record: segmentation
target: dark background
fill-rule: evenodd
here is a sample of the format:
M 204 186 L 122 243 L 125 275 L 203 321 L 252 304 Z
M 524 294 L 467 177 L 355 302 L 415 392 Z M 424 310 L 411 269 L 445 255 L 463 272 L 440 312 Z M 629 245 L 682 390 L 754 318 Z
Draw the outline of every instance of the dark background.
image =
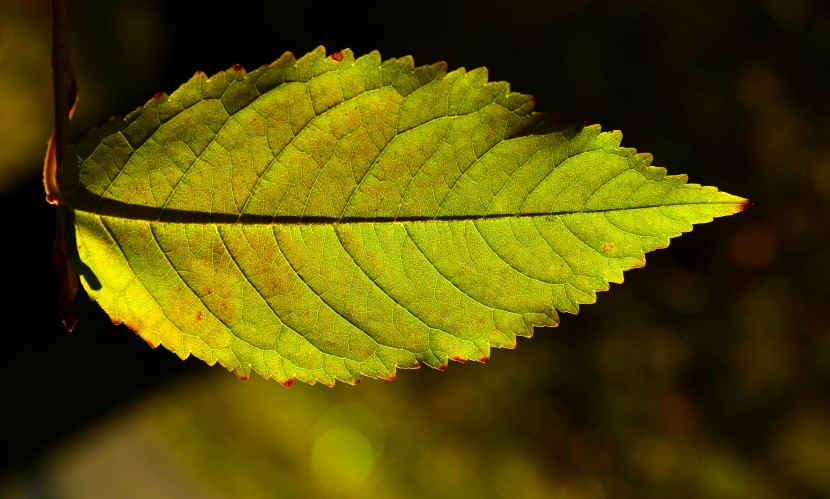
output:
M 269 442 L 252 428 L 236 434 L 252 420 L 280 426 L 281 413 L 314 422 L 334 404 L 358 404 L 372 416 L 353 417 L 357 426 L 374 417 L 385 433 L 368 480 L 342 494 L 420 497 L 830 497 L 830 236 L 830 7 L 816 0 L 786 0 L 714 2 L 649 0 L 629 2 L 580 0 L 565 2 L 473 0 L 453 2 L 225 2 L 217 9 L 204 2 L 69 0 L 73 57 L 82 95 L 73 129 L 76 139 L 114 114 L 125 115 L 159 90 L 170 92 L 199 69 L 211 74 L 237 63 L 251 70 L 289 50 L 298 56 L 323 43 L 330 52 L 349 47 L 358 55 L 377 48 L 385 58 L 412 55 L 418 65 L 446 60 L 450 68 L 487 66 L 492 80 L 508 80 L 514 90 L 536 95 L 537 110 L 557 112 L 563 121 L 585 121 L 624 131 L 623 145 L 654 153 L 655 164 L 754 201 L 752 210 L 697 228 L 649 258 L 647 268 L 627 273 L 626 280 L 553 330 L 540 330 L 514 352 L 495 351 L 489 366 L 453 364 L 447 372 L 403 371 L 394 383 L 367 380 L 357 388 L 292 387 L 254 380 L 244 384 L 222 371 L 151 348 L 124 327 L 116 326 L 87 298 L 80 299 L 80 324 L 71 335 L 60 327 L 56 278 L 49 261 L 56 211 L 45 202 L 38 172 L 51 125 L 48 2 L 0 1 L 0 209 L 5 292 L 0 302 L 2 415 L 0 421 L 0 492 L 64 497 L 74 490 L 63 463 L 84 461 L 75 454 L 102 448 L 82 443 L 102 425 L 116 429 L 124 420 L 160 460 L 142 479 L 170 496 L 183 494 L 159 476 L 185 475 L 191 495 L 326 496 L 334 492 L 319 484 L 307 461 L 317 430 L 308 430 L 307 440 Z M 406 451 L 397 453 L 396 425 L 406 427 Z M 105 476 L 107 458 L 86 471 Z M 129 452 L 109 463 L 130 467 Z M 86 498 L 102 490 L 87 482 Z

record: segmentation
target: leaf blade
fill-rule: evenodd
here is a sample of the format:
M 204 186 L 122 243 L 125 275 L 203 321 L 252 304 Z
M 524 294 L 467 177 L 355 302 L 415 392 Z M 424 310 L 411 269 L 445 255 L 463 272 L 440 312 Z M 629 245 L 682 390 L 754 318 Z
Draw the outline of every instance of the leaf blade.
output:
M 381 62 L 377 52 L 357 59 L 347 50 L 337 62 L 319 49 L 296 61 L 289 55 L 246 75 L 233 69 L 209 79 L 198 74 L 168 98 L 155 99 L 131 115 L 92 132 L 71 153 L 64 187 L 75 213 L 79 257 L 88 270 L 83 284 L 114 320 L 126 323 L 152 344 L 162 344 L 183 357 L 191 354 L 247 377 L 251 369 L 280 381 L 357 382 L 362 375 L 393 378 L 398 367 L 445 367 L 449 359 L 488 359 L 491 347 L 514 347 L 517 335 L 531 336 L 533 327 L 558 323 L 557 311 L 575 312 L 613 282 L 622 282 L 622 271 L 644 265 L 644 253 L 661 247 L 696 224 L 739 211 L 746 201 L 650 166 L 651 157 L 619 146 L 622 134 L 593 127 L 560 126 L 533 110 L 532 97 L 511 93 L 505 83 L 487 83 L 485 70 L 447 72 L 443 64 L 415 68 L 410 58 Z

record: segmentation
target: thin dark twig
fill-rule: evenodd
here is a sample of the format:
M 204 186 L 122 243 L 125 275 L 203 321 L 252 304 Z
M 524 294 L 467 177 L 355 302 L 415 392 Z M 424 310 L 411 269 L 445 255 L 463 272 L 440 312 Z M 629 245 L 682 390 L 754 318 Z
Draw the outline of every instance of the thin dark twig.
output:
M 52 262 L 58 272 L 61 282 L 61 310 L 62 320 L 66 328 L 71 331 L 77 323 L 77 318 L 74 303 L 79 286 L 78 276 L 71 266 L 66 235 L 68 210 L 62 202 L 58 179 L 58 171 L 70 139 L 70 121 L 78 98 L 77 86 L 71 61 L 69 46 L 66 0 L 52 0 L 52 58 L 55 128 L 50 140 L 44 165 L 44 185 L 47 203 L 57 204 L 57 216 L 56 237 L 52 255 Z
M 53 90 L 55 129 L 47 153 L 44 169 L 44 183 L 48 203 L 59 204 L 61 200 L 57 176 L 57 171 L 70 139 L 70 121 L 77 99 L 77 86 L 71 61 L 69 46 L 67 17 L 66 0 L 52 0 L 52 50 Z

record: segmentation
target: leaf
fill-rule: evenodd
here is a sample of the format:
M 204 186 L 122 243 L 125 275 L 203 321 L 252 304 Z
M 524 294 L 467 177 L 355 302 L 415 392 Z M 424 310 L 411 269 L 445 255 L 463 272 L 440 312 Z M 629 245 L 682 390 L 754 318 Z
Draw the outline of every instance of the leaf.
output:
M 348 49 L 328 56 L 321 46 L 298 60 L 289 52 L 270 65 L 248 73 L 238 66 L 209 78 L 199 72 L 170 96 L 160 94 L 125 118 L 111 120 L 70 149 L 60 183 L 73 218 L 77 268 L 87 291 L 116 322 L 123 322 L 153 346 L 161 344 L 184 358 L 192 354 L 211 364 L 218 362 L 245 379 L 252 370 L 282 382 L 358 382 L 363 375 L 393 379 L 397 369 L 426 365 L 444 370 L 450 360 L 488 360 L 491 347 L 515 347 L 517 335 L 531 336 L 534 326 L 556 326 L 559 312 L 575 312 L 613 282 L 622 282 L 624 270 L 644 265 L 644 252 L 667 246 L 670 239 L 705 221 L 742 210 L 747 200 L 687 182 L 650 165 L 651 156 L 620 147 L 620 132 L 601 132 L 599 126 L 558 125 L 547 115 L 533 112 L 534 98 L 511 92 L 505 82 L 488 82 L 486 69 L 446 71 L 445 63 L 415 68 L 410 57 L 382 61 L 377 51 L 356 59 Z

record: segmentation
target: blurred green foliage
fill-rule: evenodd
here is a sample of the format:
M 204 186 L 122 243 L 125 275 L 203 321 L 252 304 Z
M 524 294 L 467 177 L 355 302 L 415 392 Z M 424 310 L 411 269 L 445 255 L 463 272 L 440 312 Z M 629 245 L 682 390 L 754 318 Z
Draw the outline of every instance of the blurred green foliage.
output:
M 388 4 L 237 3 L 220 12 L 183 3 L 81 0 L 72 3 L 75 57 L 82 90 L 76 133 L 136 106 L 160 88 L 169 91 L 199 68 L 210 73 L 238 62 L 250 67 L 272 60 L 286 48 L 301 54 L 322 42 L 332 50 L 348 46 L 360 53 L 379 48 L 384 58 L 413 53 L 417 64 L 446 59 L 451 67 L 488 65 L 491 75 L 537 97 L 537 109 L 559 112 L 563 119 L 596 122 L 625 132 L 624 144 L 655 153 L 656 164 L 754 200 L 753 209 L 677 240 L 580 314 L 519 343 L 516 352 L 495 351 L 488 366 L 452 364 L 446 372 L 403 371 L 393 383 L 366 380 L 359 387 L 281 387 L 255 379 L 243 384 L 225 373 L 194 367 L 191 375 L 164 385 L 111 413 L 102 426 L 89 428 L 54 448 L 41 450 L 35 481 L 58 497 L 102 497 L 117 489 L 125 497 L 150 488 L 159 497 L 382 497 L 739 498 L 830 497 L 830 231 L 830 7 L 816 0 L 784 0 L 713 2 L 640 0 L 625 3 L 587 0 L 563 3 L 526 0 L 412 4 L 403 18 Z M 125 378 L 156 369 L 149 359 L 145 364 L 108 372 L 111 393 L 69 368 L 50 375 L 76 382 L 78 397 L 113 399 Z M 73 341 L 96 334 L 130 335 L 94 317 L 83 317 Z M 7 474 L 0 493 L 38 490 L 29 479 Z M 25 436 L 30 408 L 21 404 L 10 427 Z M 136 483 L 105 488 L 101 476 L 134 476 Z M 359 453 L 347 474 L 336 463 L 351 451 Z M 56 417 L 69 417 L 80 409 L 62 405 Z M 83 357 L 70 346 L 60 356 Z M 548 71 L 535 70 L 538 60 L 548 61 Z M 3 91 L 2 109 L 14 98 Z M 167 358 L 156 350 L 145 359 Z M 47 386 L 37 397 L 54 397 Z

